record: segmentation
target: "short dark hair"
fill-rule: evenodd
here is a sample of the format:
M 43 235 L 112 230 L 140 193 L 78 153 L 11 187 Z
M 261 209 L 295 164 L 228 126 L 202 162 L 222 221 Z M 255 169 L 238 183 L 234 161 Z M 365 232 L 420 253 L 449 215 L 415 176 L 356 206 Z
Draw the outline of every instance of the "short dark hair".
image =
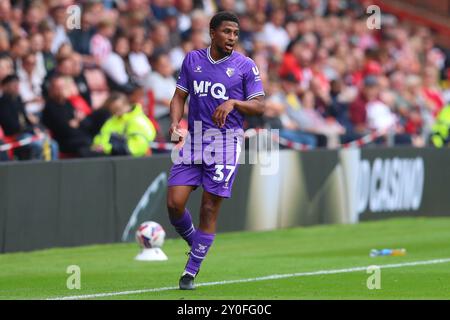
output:
M 151 63 L 154 64 L 159 62 L 160 58 L 168 55 L 168 52 L 163 48 L 156 48 L 153 53 L 153 54 L 151 58 Z
M 7 75 L 1 82 L 2 87 L 3 86 L 8 84 L 12 82 L 16 82 L 19 81 L 19 77 L 15 74 L 11 74 Z
M 289 73 L 285 75 L 280 79 L 283 81 L 285 81 L 291 83 L 299 83 L 299 82 L 296 76 L 292 73 Z
M 41 22 L 38 27 L 39 32 L 42 33 L 50 32 L 55 33 L 55 32 L 48 21 L 46 20 L 45 20 Z
M 105 101 L 103 105 L 104 107 L 108 107 L 113 103 L 118 100 L 122 100 L 123 102 L 128 103 L 129 102 L 127 96 L 123 93 L 115 91 L 111 92 L 107 99 Z
M 239 27 L 239 19 L 236 14 L 226 11 L 222 11 L 220 12 L 219 12 L 213 16 L 210 22 L 210 29 L 211 29 L 215 30 L 216 29 L 220 26 L 223 21 L 229 21 L 237 23 Z

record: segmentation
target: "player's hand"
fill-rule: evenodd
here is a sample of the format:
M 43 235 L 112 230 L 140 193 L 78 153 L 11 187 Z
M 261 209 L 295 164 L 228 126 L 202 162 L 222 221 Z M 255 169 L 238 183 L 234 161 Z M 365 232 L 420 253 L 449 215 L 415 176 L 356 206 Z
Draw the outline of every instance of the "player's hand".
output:
M 180 142 L 184 139 L 185 133 L 186 135 L 185 129 L 181 128 L 182 127 L 178 124 L 172 123 L 169 129 L 169 136 L 171 137 L 171 141 L 176 143 Z
M 220 128 L 222 128 L 225 124 L 226 119 L 228 115 L 234 108 L 234 100 L 230 99 L 221 104 L 219 107 L 217 107 L 212 117 L 213 122 Z

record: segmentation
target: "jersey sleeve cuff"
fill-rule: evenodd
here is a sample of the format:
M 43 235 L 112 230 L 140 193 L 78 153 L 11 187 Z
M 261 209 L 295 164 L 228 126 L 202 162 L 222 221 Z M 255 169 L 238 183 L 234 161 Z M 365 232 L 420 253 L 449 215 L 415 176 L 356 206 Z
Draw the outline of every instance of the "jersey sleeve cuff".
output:
M 257 92 L 252 94 L 245 99 L 248 100 L 249 100 L 259 96 L 265 96 L 265 93 L 261 91 L 262 92 Z
M 176 87 L 181 90 L 187 93 L 189 93 L 188 89 L 178 84 L 177 83 Z

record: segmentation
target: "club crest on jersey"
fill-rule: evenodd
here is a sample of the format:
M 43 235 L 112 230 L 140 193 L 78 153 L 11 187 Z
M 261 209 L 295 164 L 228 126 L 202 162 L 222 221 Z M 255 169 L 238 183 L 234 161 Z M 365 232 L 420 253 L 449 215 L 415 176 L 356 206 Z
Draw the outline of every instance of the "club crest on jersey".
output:
M 233 68 L 227 68 L 226 73 L 228 76 L 229 77 L 233 76 L 233 75 L 235 71 L 235 69 Z
M 202 72 L 201 67 L 200 65 L 199 65 L 195 67 L 194 72 Z

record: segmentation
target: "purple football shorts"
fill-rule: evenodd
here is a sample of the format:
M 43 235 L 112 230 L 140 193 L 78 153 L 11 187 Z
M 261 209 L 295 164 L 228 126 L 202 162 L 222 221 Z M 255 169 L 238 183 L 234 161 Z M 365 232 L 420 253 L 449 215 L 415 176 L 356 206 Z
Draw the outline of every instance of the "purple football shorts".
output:
M 168 181 L 168 186 L 193 186 L 197 187 L 201 185 L 205 191 L 221 197 L 227 198 L 231 197 L 232 186 L 237 172 L 238 164 L 238 160 L 240 152 L 240 147 L 236 144 L 234 147 L 234 154 L 230 155 L 224 155 L 222 161 L 205 161 L 205 159 L 200 163 L 184 163 L 174 164 L 171 169 Z M 194 158 L 198 159 L 198 155 Z

